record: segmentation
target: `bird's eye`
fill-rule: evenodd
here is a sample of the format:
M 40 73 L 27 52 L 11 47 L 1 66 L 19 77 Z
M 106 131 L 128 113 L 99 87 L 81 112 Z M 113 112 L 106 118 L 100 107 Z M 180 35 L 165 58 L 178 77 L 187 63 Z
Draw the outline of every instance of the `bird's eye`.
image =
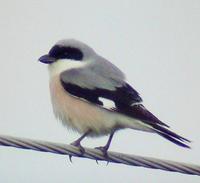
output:
M 77 60 L 82 60 L 83 58 L 83 54 L 81 50 L 77 48 L 69 47 L 64 47 L 56 45 L 54 47 L 53 46 L 49 52 L 49 54 L 52 58 L 53 57 L 57 59 L 66 59 L 64 58 L 68 59 Z

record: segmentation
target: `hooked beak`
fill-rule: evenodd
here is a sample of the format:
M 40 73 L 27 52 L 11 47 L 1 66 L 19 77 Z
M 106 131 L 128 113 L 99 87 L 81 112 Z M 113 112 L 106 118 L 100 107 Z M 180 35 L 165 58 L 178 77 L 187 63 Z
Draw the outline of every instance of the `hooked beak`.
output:
M 41 56 L 38 60 L 43 63 L 47 64 L 51 64 L 56 61 L 56 59 L 52 57 L 47 54 L 48 55 L 45 55 Z

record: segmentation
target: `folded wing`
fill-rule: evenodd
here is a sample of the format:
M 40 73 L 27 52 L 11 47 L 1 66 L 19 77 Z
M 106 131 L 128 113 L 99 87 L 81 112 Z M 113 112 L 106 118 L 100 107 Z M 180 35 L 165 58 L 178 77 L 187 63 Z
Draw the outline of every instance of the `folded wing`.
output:
M 138 92 L 127 83 L 124 80 L 123 75 L 121 78 L 117 75 L 115 76 L 111 71 L 109 74 L 109 68 L 102 70 L 105 72 L 100 72 L 100 70 L 95 70 L 92 66 L 87 68 L 77 68 L 66 71 L 60 74 L 60 79 L 61 83 L 64 89 L 69 93 L 74 96 L 87 101 L 93 104 L 103 106 L 103 102 L 98 99 L 103 98 L 111 100 L 115 103 L 115 107 L 109 110 L 120 113 L 139 120 L 151 126 L 154 130 L 158 134 L 176 144 L 183 147 L 190 147 L 183 142 L 188 142 L 190 141 L 169 130 L 167 125 L 161 121 L 150 112 L 141 104 L 142 100 Z

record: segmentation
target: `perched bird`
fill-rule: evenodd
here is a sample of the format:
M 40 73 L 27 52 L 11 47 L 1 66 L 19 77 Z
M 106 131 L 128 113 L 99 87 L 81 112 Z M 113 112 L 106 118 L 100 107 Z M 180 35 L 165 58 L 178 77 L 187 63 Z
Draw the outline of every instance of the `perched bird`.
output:
M 191 141 L 169 130 L 169 126 L 162 122 L 144 107 L 142 100 L 137 91 L 129 85 L 126 81 L 125 75 L 117 67 L 101 56 L 96 53 L 91 47 L 79 41 L 72 39 L 59 40 L 50 50 L 49 53 L 39 58 L 39 61 L 48 65 L 50 77 L 50 91 L 54 114 L 65 125 L 80 133 L 82 136 L 74 142 L 72 144 L 80 148 L 81 152 L 84 153 L 84 149 L 80 143 L 83 138 L 87 136 L 95 137 L 105 135 L 110 135 L 106 145 L 98 148 L 106 155 L 114 134 L 117 130 L 127 128 L 149 132 L 156 133 L 163 137 L 180 146 L 190 148 L 186 143 Z M 107 106 L 108 102 L 112 104 L 111 106 Z

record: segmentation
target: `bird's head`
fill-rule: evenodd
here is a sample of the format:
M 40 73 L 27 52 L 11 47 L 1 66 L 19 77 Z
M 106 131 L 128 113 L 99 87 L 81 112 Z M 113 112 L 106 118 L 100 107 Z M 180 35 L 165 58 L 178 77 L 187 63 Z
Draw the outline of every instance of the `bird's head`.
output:
M 73 61 L 83 61 L 87 60 L 95 54 L 94 50 L 85 44 L 79 41 L 72 39 L 65 39 L 57 42 L 50 50 L 48 54 L 41 56 L 38 60 L 43 63 L 48 64 L 52 64 L 58 61 L 60 62 Z

